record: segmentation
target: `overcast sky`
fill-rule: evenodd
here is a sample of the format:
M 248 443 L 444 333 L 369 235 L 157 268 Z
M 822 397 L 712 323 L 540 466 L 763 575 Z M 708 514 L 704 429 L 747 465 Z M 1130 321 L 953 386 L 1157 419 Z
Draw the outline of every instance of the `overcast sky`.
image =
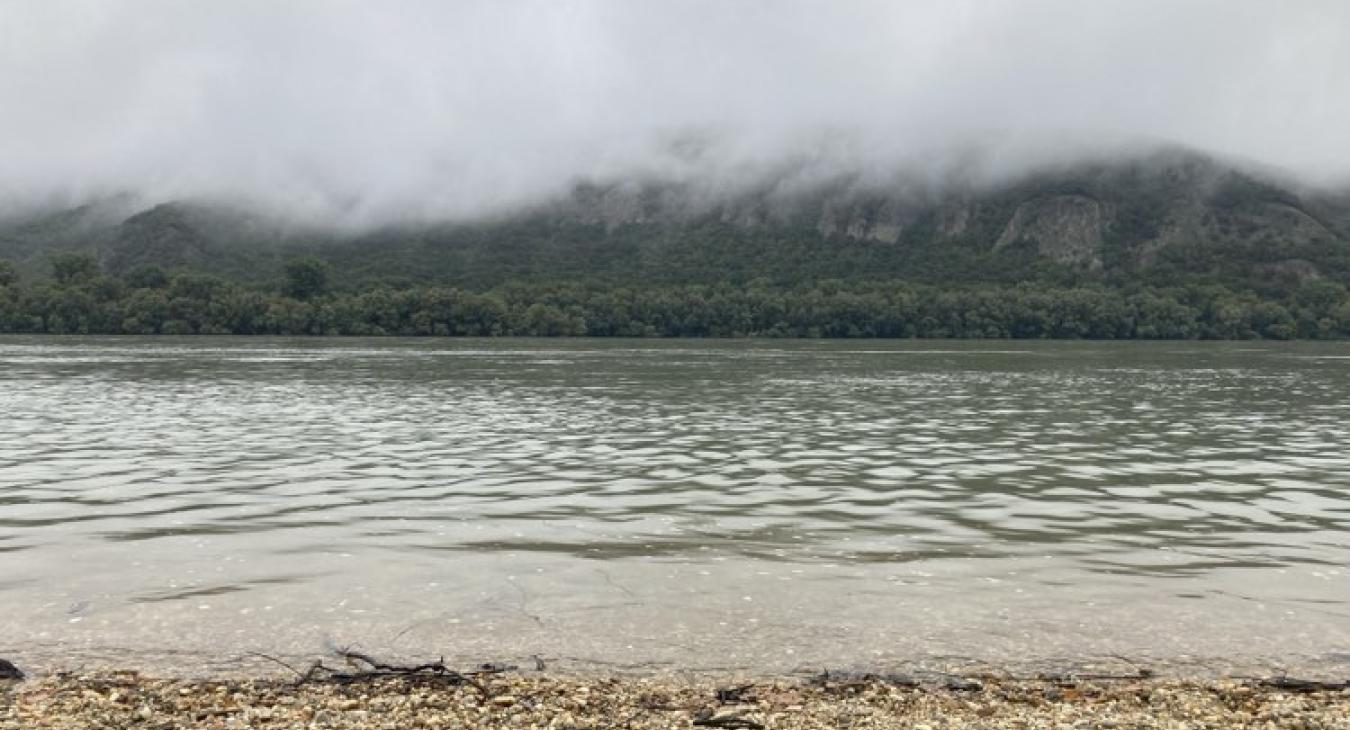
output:
M 1138 142 L 1174 142 L 1279 167 L 1319 182 L 1350 178 L 1350 3 L 1345 0 L 944 0 L 938 1 L 578 0 L 454 2 L 450 0 L 0 0 L 0 196 L 16 201 L 134 191 L 155 198 L 202 196 L 250 200 L 308 215 L 366 218 L 454 216 L 554 194 L 578 178 L 649 174 L 726 177 L 791 159 L 940 175 L 979 149 L 980 167 L 1005 172 Z

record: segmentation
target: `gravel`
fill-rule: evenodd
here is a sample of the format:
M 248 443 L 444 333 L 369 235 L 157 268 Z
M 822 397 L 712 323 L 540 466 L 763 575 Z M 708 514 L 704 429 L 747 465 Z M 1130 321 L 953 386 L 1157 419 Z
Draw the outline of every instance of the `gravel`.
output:
M 475 684 L 454 684 L 444 677 L 386 677 L 348 682 L 318 681 L 299 684 L 286 678 L 222 679 L 155 678 L 128 671 L 92 674 L 60 674 L 26 681 L 0 680 L 0 728 L 363 728 L 701 728 L 1014 728 L 1289 728 L 1350 730 L 1350 689 L 1275 688 L 1240 680 L 1114 679 L 1108 680 L 978 679 L 911 682 L 891 680 L 778 678 L 737 683 L 705 677 L 636 677 L 505 673 L 479 677 Z

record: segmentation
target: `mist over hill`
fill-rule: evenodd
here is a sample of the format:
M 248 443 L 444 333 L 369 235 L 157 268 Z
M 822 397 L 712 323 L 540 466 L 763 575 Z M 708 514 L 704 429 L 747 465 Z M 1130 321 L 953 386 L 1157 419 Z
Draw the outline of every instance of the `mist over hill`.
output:
M 458 222 L 387 225 L 360 230 L 291 221 L 239 207 L 174 201 L 141 208 L 129 197 L 21 216 L 0 223 L 0 258 L 10 259 L 26 277 L 44 277 L 54 254 L 89 253 L 107 274 L 122 275 L 145 266 L 209 274 L 261 286 L 278 282 L 286 261 L 306 255 L 328 263 L 334 287 L 353 291 L 376 285 L 443 285 L 481 291 L 512 281 L 571 281 L 620 285 L 766 282 L 783 287 L 833 278 L 944 285 L 1023 282 L 1177 285 L 1204 281 L 1268 294 L 1290 291 L 1309 279 L 1350 285 L 1350 205 L 1345 198 L 1185 150 L 1170 148 L 1130 157 L 1054 167 L 997 184 L 919 181 L 897 173 L 886 180 L 852 171 L 808 178 L 791 172 L 720 187 L 693 180 L 638 179 L 577 183 L 566 196 Z
M 144 206 L 131 195 L 10 217 L 0 224 L 0 331 L 153 334 L 227 334 L 969 337 L 1217 338 L 1350 337 L 1350 199 L 1198 153 L 1169 147 L 1146 154 L 1056 166 L 1002 181 L 959 182 L 836 170 L 831 176 L 790 174 L 740 178 L 735 186 L 653 177 L 576 183 L 565 195 L 457 221 L 401 223 L 367 227 L 299 221 L 234 205 L 189 200 Z
M 0 28 L 18 29 L 0 47 L 0 208 L 0 256 L 28 288 L 75 271 L 122 280 L 143 269 L 211 277 L 259 292 L 282 292 L 289 264 L 302 258 L 323 269 L 325 294 L 355 294 L 375 288 L 446 287 L 482 293 L 509 285 L 811 287 L 837 279 L 851 286 L 1215 286 L 1263 297 L 1286 297 L 1310 282 L 1345 285 L 1349 195 L 1333 192 L 1350 183 L 1350 98 L 1344 91 L 1350 4 L 1331 0 L 1274 5 L 1256 0 L 1141 3 L 1134 0 L 904 3 L 687 0 L 677 3 L 576 0 L 567 3 L 395 0 L 386 8 L 342 0 L 246 1 L 208 6 L 164 0 L 51 0 L 0 5 Z

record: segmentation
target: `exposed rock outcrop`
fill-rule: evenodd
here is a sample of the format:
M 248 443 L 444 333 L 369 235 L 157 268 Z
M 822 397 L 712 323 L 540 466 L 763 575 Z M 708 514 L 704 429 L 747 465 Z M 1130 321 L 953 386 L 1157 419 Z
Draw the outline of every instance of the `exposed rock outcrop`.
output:
M 994 245 L 995 250 L 1001 249 L 1023 239 L 1029 239 L 1035 243 L 1040 254 L 1061 263 L 1085 266 L 1095 269 L 1101 267 L 1102 234 L 1104 217 L 1102 204 L 1094 199 L 1079 195 L 1061 195 L 1024 202 L 1019 206 Z

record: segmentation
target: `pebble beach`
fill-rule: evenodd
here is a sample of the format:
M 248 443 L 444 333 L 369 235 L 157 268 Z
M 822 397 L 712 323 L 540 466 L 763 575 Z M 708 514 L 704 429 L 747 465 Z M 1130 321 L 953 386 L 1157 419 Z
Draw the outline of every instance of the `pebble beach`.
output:
M 419 728 L 701 728 L 1013 728 L 1296 728 L 1319 730 L 1350 729 L 1350 689 L 1333 686 L 1275 686 L 1259 680 L 1140 678 L 1078 679 L 1070 677 L 1023 679 L 988 677 L 919 682 L 884 678 L 787 678 L 732 681 L 702 677 L 642 677 L 493 673 L 456 683 L 432 676 L 377 677 L 351 681 L 301 681 L 283 676 L 248 679 L 152 677 L 133 672 L 102 672 L 94 674 L 61 673 L 25 681 L 5 680 L 0 691 L 0 729 L 83 728 L 293 728 L 353 730 Z

